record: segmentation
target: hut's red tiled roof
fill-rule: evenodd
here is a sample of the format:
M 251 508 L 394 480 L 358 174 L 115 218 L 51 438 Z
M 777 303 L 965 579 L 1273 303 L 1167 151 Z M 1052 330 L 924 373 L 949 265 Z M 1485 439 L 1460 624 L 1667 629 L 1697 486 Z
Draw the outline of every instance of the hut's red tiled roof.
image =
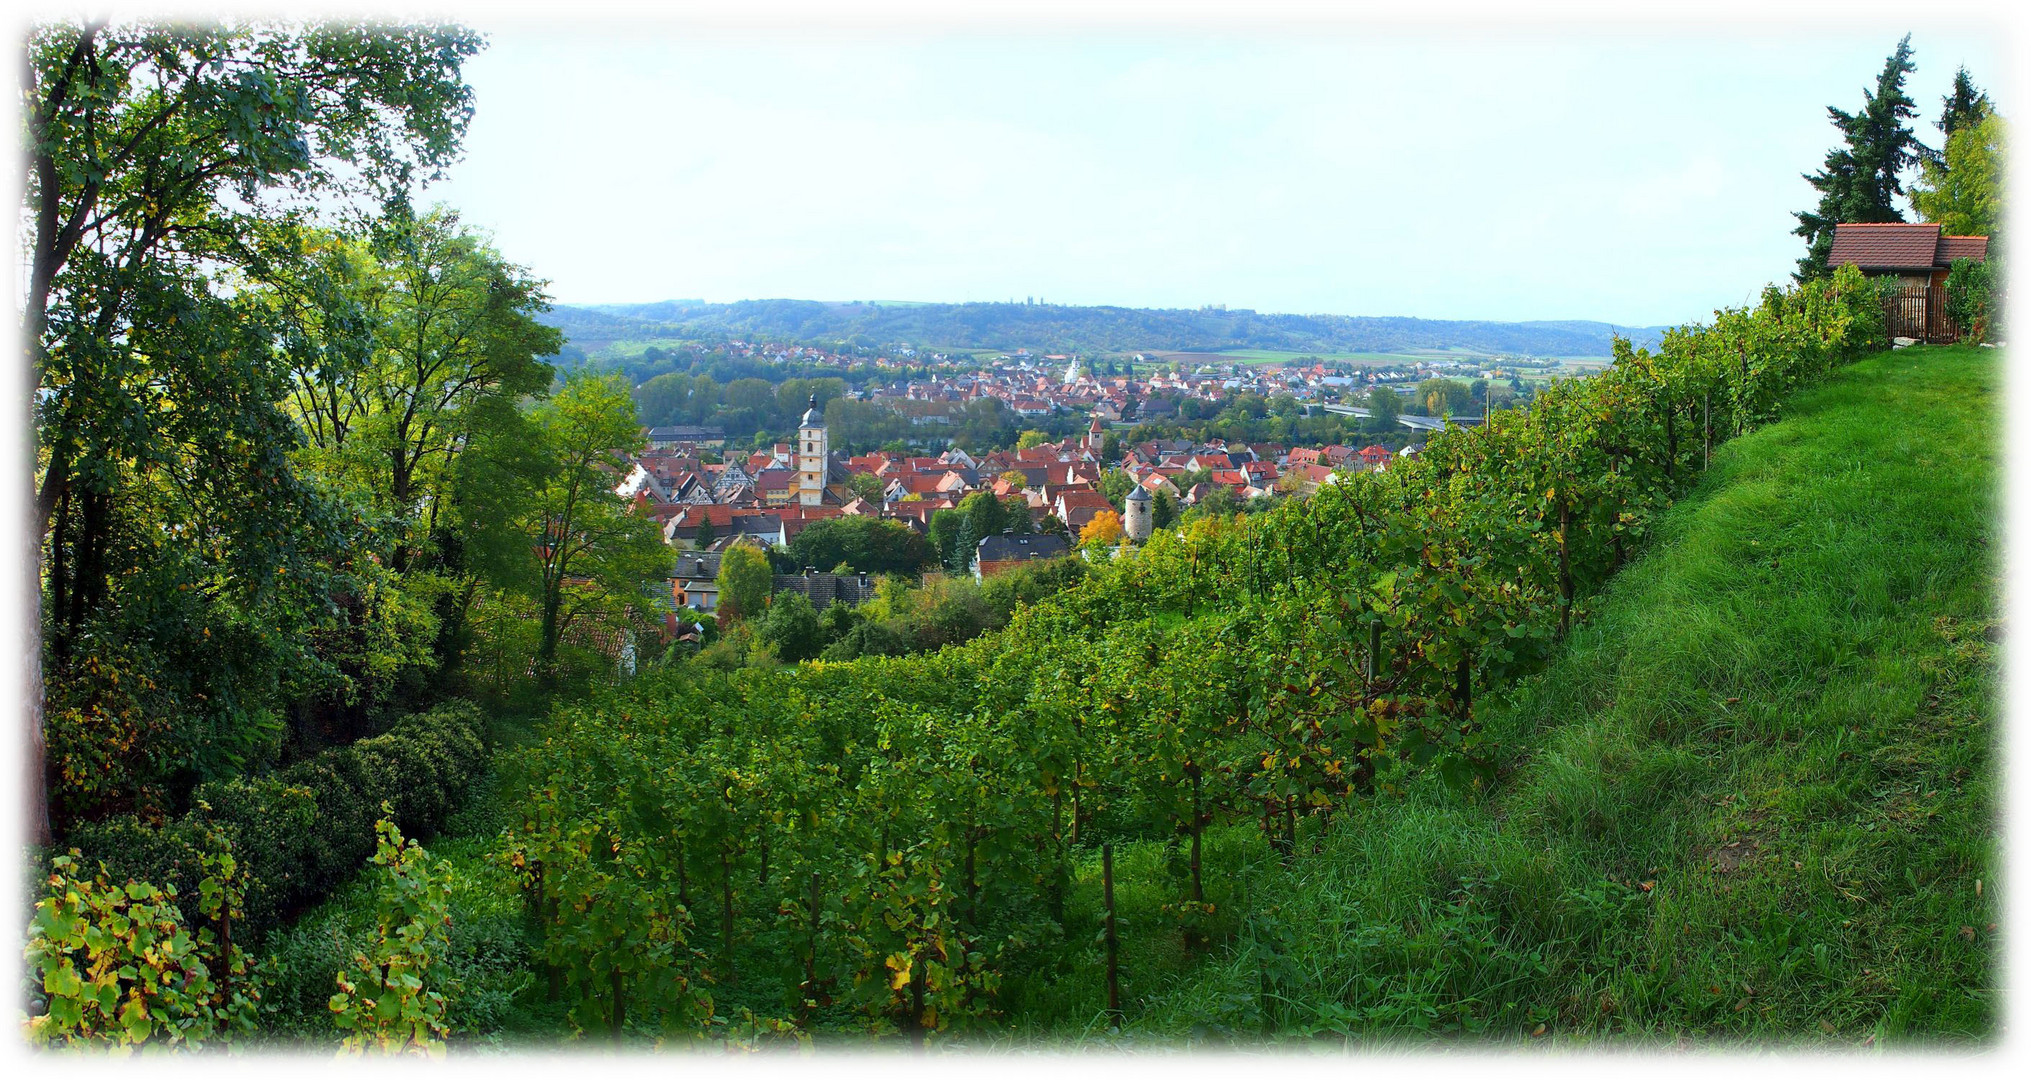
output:
M 1928 270 L 1949 265 L 1956 258 L 1985 259 L 1988 238 L 1941 236 L 1941 226 L 1935 223 L 1837 223 L 1828 261 L 1830 266 L 1854 265 L 1866 270 Z
M 1941 236 L 1937 258 L 1940 264 L 1950 265 L 1953 260 L 1960 258 L 1967 258 L 1977 261 L 1985 261 L 1989 238 L 1984 236 Z

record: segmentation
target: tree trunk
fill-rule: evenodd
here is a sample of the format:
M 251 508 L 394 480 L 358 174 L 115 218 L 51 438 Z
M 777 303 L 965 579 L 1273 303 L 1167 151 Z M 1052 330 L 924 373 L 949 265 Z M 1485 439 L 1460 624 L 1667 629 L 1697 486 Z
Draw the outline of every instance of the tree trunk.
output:
M 49 609 L 60 618 L 68 607 L 68 568 L 63 556 L 67 549 L 71 500 L 65 498 L 56 508 L 53 535 L 48 545 L 50 566 L 47 576 L 49 581 Z M 58 633 L 50 644 L 53 664 L 60 671 L 68 658 L 70 641 L 66 634 Z M 37 588 L 39 594 L 41 585 L 38 581 Z M 34 541 L 40 544 L 40 536 Z
M 1190 855 L 1191 899 L 1195 902 L 1204 902 L 1202 876 L 1202 835 L 1204 820 L 1201 795 L 1201 775 L 1196 766 L 1192 771 L 1192 822 Z
M 925 977 L 924 964 L 913 962 L 912 967 L 911 992 L 911 1022 L 913 1045 L 918 1052 L 923 1052 L 927 1039 L 927 1026 L 924 1021 L 924 1005 Z
M 559 632 L 558 621 L 561 605 L 562 574 L 558 574 L 553 581 L 546 581 L 540 627 L 539 647 L 536 658 L 536 672 L 539 684 L 547 689 L 554 681 Z
M 1054 795 L 1053 826 L 1053 843 L 1057 865 L 1050 892 L 1051 911 L 1055 920 L 1062 929 L 1066 919 L 1065 905 L 1070 875 L 1068 860 L 1068 851 L 1063 829 L 1063 794 Z
M 1079 844 L 1080 836 L 1081 802 L 1081 795 L 1078 779 L 1079 767 L 1075 764 L 1072 793 L 1072 816 L 1070 832 L 1070 844 L 1075 847 Z
M 554 1003 L 562 999 L 563 971 L 560 965 L 545 962 L 547 980 L 546 985 L 546 1001 Z M 551 895 L 548 899 L 550 911 L 549 927 L 546 927 L 546 937 L 549 932 L 549 928 L 557 925 L 560 920 L 561 904 L 555 896 Z
M 406 573 L 409 557 L 407 532 L 411 510 L 411 471 L 407 462 L 406 423 L 399 444 L 389 451 L 392 459 L 391 482 L 391 502 L 401 518 L 401 531 L 390 554 L 389 567 L 398 576 Z

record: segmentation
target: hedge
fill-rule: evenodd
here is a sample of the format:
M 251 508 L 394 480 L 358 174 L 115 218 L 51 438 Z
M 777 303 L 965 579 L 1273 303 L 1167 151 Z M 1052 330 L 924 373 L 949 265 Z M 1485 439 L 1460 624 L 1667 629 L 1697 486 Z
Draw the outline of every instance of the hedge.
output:
M 186 904 L 195 904 L 199 854 L 213 832 L 227 840 L 248 875 L 245 918 L 239 931 L 251 941 L 350 879 L 375 851 L 375 823 L 385 800 L 400 831 L 417 837 L 434 834 L 463 801 L 486 763 L 485 720 L 476 707 L 463 701 L 405 717 L 386 733 L 329 750 L 270 775 L 206 783 L 193 791 L 193 810 L 161 827 L 152 827 L 130 817 L 80 827 L 71 841 L 89 864 L 102 861 L 112 877 L 176 885 Z

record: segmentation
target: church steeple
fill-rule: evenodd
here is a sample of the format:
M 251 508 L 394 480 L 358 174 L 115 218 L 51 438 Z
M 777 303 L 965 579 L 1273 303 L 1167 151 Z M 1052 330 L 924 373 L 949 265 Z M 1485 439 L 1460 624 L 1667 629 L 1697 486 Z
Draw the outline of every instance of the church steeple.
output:
M 807 409 L 800 421 L 797 451 L 797 501 L 803 506 L 817 506 L 821 503 L 829 470 L 829 449 L 827 433 L 822 413 L 819 408 L 814 394 L 810 397 Z

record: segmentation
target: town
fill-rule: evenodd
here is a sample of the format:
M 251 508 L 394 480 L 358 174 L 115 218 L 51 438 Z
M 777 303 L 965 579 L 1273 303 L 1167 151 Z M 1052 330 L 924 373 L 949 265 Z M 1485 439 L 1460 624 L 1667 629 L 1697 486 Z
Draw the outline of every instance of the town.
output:
M 1322 361 L 1096 376 L 1071 355 L 1028 356 L 1020 352 L 983 368 L 930 375 L 893 390 L 840 398 L 893 410 L 932 436 L 970 403 L 993 402 L 1028 422 L 1071 426 L 1067 417 L 1085 416 L 1084 429 L 1051 442 L 1033 428 L 1016 448 L 972 453 L 952 445 L 933 455 L 899 447 L 853 454 L 837 448 L 817 394 L 810 395 L 793 441 L 743 453 L 727 448 L 724 433 L 698 424 L 644 427 L 645 450 L 631 456 L 615 492 L 657 523 L 667 544 L 691 557 L 679 559 L 669 590 L 673 606 L 707 614 L 717 610 L 718 554 L 740 541 L 783 552 L 811 525 L 839 517 L 865 516 L 901 523 L 920 536 L 930 534 L 935 516 L 980 491 L 1023 510 L 1027 526 L 980 538 L 952 568 L 982 579 L 1018 563 L 1067 555 L 1081 541 L 1147 538 L 1149 531 L 1194 508 L 1263 509 L 1284 497 L 1309 495 L 1341 474 L 1379 470 L 1422 449 L 1413 438 L 1448 421 L 1407 411 L 1376 423 L 1375 409 L 1337 403 L 1372 400 L 1376 390 L 1414 405 L 1432 381 L 1454 372 L 1477 377 L 1459 424 L 1478 423 L 1491 378 L 1503 375 L 1499 366 L 1440 359 L 1338 375 Z M 1145 425 L 1175 418 L 1185 406 L 1198 415 L 1251 394 L 1268 409 L 1365 421 L 1366 432 L 1343 424 L 1347 441 L 1312 447 L 1218 439 L 1154 438 L 1123 442 Z M 865 573 L 852 568 L 800 567 L 780 584 L 826 602 L 856 603 L 870 592 Z M 768 354 L 779 361 L 846 358 L 794 346 Z M 1014 559 L 1004 556 L 1015 533 L 1027 533 Z

